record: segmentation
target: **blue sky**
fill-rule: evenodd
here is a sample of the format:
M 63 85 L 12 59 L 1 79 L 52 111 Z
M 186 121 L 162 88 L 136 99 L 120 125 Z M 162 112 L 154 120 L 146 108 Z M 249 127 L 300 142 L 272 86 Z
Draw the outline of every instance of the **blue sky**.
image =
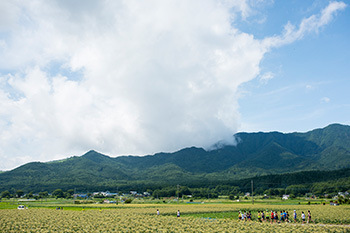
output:
M 318 31 L 307 34 L 300 40 L 276 49 L 266 54 L 261 63 L 261 72 L 273 73 L 273 78 L 266 83 L 257 78 L 241 85 L 245 93 L 243 97 L 239 100 L 242 123 L 240 130 L 245 131 L 273 131 L 292 132 L 296 131 L 303 132 L 316 128 L 320 128 L 332 123 L 350 124 L 349 116 L 350 110 L 349 95 L 350 80 L 348 67 L 350 67 L 350 47 L 349 43 L 350 33 L 350 16 L 348 7 L 343 11 L 338 13 L 330 23 L 322 27 Z M 310 5 L 311 1 L 276 1 L 263 11 L 267 18 L 261 27 L 255 25 L 242 27 L 242 31 L 246 28 L 257 37 L 264 37 L 279 33 L 285 23 L 289 21 L 294 24 L 298 24 L 303 18 L 307 18 L 312 14 L 316 14 L 330 2 L 326 1 L 315 1 Z
M 348 1 L 278 1 L 268 0 L 250 1 L 232 0 L 164 1 L 154 0 L 145 2 L 131 1 L 25 1 L 0 1 L 0 157 L 1 161 L 0 170 L 10 169 L 31 161 L 48 161 L 82 154 L 91 149 L 113 156 L 124 155 L 142 155 L 174 151 L 191 146 L 209 148 L 217 142 L 234 143 L 233 134 L 242 131 L 253 132 L 260 131 L 303 132 L 335 123 L 350 124 L 349 82 L 350 50 L 348 41 L 350 30 L 350 9 Z

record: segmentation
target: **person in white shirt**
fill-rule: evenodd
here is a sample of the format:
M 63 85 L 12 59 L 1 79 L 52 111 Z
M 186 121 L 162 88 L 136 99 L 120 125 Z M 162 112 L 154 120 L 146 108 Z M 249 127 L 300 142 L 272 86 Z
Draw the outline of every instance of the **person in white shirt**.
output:
M 303 211 L 301 215 L 302 221 L 302 223 L 305 223 L 305 215 Z

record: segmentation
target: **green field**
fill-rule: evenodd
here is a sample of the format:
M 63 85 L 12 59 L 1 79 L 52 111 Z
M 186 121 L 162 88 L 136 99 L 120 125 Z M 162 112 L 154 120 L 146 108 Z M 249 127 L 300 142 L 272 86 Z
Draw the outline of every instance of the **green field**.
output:
M 350 232 L 350 205 L 335 206 L 318 204 L 305 205 L 306 201 L 300 204 L 292 201 L 282 202 L 273 201 L 261 203 L 257 202 L 253 204 L 250 202 L 240 203 L 221 200 L 212 200 L 208 202 L 199 201 L 191 204 L 184 202 L 174 203 L 150 201 L 147 203 L 143 200 L 129 204 L 94 204 L 88 203 L 72 204 L 72 200 L 61 200 L 51 199 L 43 201 L 20 202 L 29 208 L 22 210 L 16 209 L 18 203 L 14 200 L 0 202 L 0 232 Z M 283 223 L 257 222 L 257 211 L 277 211 L 284 210 L 292 212 L 296 210 L 298 214 L 298 222 Z M 315 223 L 302 224 L 300 217 L 301 211 L 306 212 L 310 210 Z M 238 211 L 252 211 L 252 221 L 238 221 Z M 178 209 L 181 213 L 181 218 L 175 217 Z M 158 208 L 161 215 L 155 215 Z M 59 206 L 61 210 L 56 210 Z

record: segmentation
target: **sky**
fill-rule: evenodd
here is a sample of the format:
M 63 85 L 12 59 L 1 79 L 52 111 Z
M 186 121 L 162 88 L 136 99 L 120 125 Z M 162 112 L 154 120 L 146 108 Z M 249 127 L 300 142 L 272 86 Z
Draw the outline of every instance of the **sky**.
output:
M 8 170 L 33 161 L 45 162 L 82 154 L 92 149 L 110 156 L 129 155 L 146 155 L 161 152 L 172 152 L 186 147 L 195 146 L 209 149 L 216 143 L 235 144 L 234 134 L 238 132 L 305 132 L 334 123 L 350 124 L 350 94 L 348 90 L 350 86 L 350 12 L 349 1 L 251 0 L 177 0 L 121 1 L 15 0 L 1 0 L 0 8 L 0 170 Z

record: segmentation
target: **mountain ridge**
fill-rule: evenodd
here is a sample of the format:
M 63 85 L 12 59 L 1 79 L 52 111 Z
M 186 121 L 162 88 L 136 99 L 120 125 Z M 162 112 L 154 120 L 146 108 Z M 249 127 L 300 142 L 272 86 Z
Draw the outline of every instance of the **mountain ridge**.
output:
M 157 153 L 153 155 L 139 156 L 130 156 L 110 157 L 101 153 L 91 150 L 81 156 L 74 156 L 66 159 L 44 163 L 40 162 L 31 162 L 9 171 L 0 173 L 0 188 L 5 189 L 13 188 L 38 190 L 51 189 L 59 187 L 79 187 L 83 189 L 112 189 L 118 186 L 133 187 L 139 185 L 149 185 L 156 186 L 173 185 L 179 183 L 191 185 L 196 183 L 223 182 L 258 176 L 315 170 L 332 170 L 350 168 L 350 126 L 337 124 L 332 124 L 324 128 L 312 130 L 305 133 L 284 133 L 276 132 L 238 133 L 234 135 L 237 139 L 237 145 L 229 145 L 211 150 L 195 147 L 188 147 L 172 153 Z

